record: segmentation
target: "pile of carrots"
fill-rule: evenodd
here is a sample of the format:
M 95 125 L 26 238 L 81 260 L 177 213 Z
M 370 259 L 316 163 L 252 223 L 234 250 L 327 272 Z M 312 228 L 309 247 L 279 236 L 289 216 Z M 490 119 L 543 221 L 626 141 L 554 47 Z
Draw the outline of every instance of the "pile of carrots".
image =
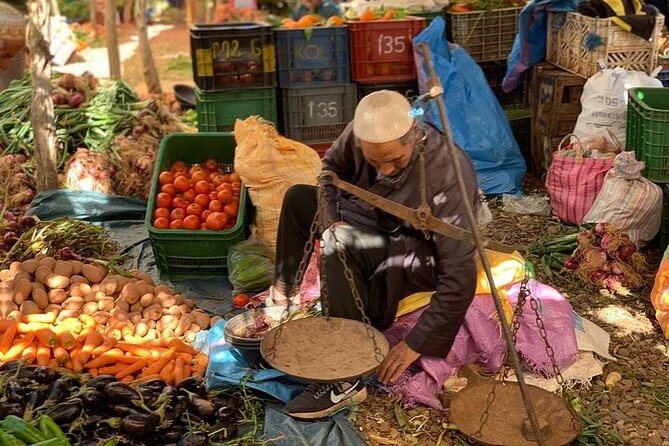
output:
M 127 341 L 128 336 L 120 330 L 107 329 L 99 324 L 89 315 L 82 314 L 75 318 L 68 318 L 57 320 L 53 313 L 24 315 L 20 321 L 10 320 L 0 320 L 0 359 L 6 362 L 20 359 L 28 363 L 55 368 L 64 367 L 78 373 L 86 372 L 93 376 L 101 374 L 111 374 L 123 382 L 161 378 L 167 383 L 176 385 L 184 379 L 193 376 L 204 376 L 208 359 L 205 354 L 197 351 L 177 337 L 144 341 L 140 344 Z

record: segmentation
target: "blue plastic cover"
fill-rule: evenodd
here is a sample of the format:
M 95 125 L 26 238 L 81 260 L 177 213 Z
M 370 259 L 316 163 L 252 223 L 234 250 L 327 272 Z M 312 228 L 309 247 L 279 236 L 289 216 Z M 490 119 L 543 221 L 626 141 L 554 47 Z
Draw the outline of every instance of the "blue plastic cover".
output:
M 502 84 L 503 90 L 508 93 L 514 90 L 522 79 L 525 72 L 535 64 L 546 57 L 547 27 L 547 12 L 568 12 L 577 10 L 578 0 L 532 0 L 521 12 L 519 19 L 518 30 L 511 53 L 508 58 L 507 72 Z
M 429 26 L 413 39 L 420 93 L 427 92 L 427 70 L 422 53 L 417 44 L 426 42 L 430 48 L 433 64 L 444 88 L 443 98 L 455 143 L 466 152 L 472 161 L 477 175 L 479 186 L 487 196 L 498 196 L 503 194 L 522 195 L 522 182 L 526 172 L 525 161 L 516 142 L 507 117 L 491 89 L 483 72 L 479 66 L 464 49 L 457 45 L 449 43 L 444 36 L 445 23 L 441 17 L 436 17 Z M 439 129 L 443 130 L 436 102 L 431 100 L 426 106 L 425 120 Z

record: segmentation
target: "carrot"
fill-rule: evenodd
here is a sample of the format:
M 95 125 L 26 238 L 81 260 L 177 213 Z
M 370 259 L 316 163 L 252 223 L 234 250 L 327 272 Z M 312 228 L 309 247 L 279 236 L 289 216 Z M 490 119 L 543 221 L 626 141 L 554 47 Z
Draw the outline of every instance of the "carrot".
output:
M 46 365 L 51 369 L 55 370 L 61 367 L 58 361 L 54 358 L 53 358 L 51 359 L 50 359 L 48 364 Z
M 202 352 L 198 352 L 194 357 L 194 362 L 199 365 L 206 368 L 208 364 L 208 356 Z
M 80 361 L 78 357 L 73 357 L 75 358 L 71 358 L 72 364 L 72 370 L 77 373 L 82 373 L 83 371 L 83 365 L 81 361 Z
M 138 356 L 130 355 L 123 355 L 122 357 L 116 358 L 117 362 L 125 364 L 133 364 L 138 361 L 142 359 L 147 359 L 147 364 L 149 360 L 148 358 L 143 358 Z
M 34 332 L 39 341 L 43 343 L 46 347 L 55 347 L 58 343 L 58 339 L 53 331 L 48 327 L 43 327 L 38 329 Z
M 184 378 L 184 363 L 183 358 L 179 357 L 178 355 L 175 361 L 173 372 L 174 376 L 174 382 L 175 384 L 179 384 Z
M 106 352 L 114 347 L 114 345 L 118 342 L 113 338 L 104 338 L 104 342 L 100 345 L 93 349 L 92 354 L 94 356 L 98 356 L 105 352 Z
M 126 367 L 120 372 L 116 374 L 116 378 L 120 380 L 127 376 L 132 375 L 140 371 L 147 366 L 147 361 L 144 359 L 139 359 L 131 365 Z
M 113 348 L 85 364 L 86 368 L 97 368 L 116 362 L 123 357 L 123 353 L 121 349 Z
M 95 331 L 91 331 L 86 337 L 79 358 L 82 363 L 86 363 L 90 357 L 96 347 L 97 347 L 104 342 L 104 338 L 99 332 Z
M 65 365 L 69 360 L 69 356 L 66 350 L 63 348 L 59 346 L 55 346 L 53 349 L 53 354 L 54 358 L 58 361 L 60 365 Z
M 187 353 L 192 355 L 196 355 L 198 352 L 190 346 L 186 344 L 181 340 L 177 338 L 172 338 L 168 343 L 168 347 L 176 347 L 176 351 L 180 353 Z
M 17 322 L 17 333 L 21 334 L 25 334 L 30 333 L 39 328 L 46 325 L 41 324 L 31 323 Z
M 74 337 L 70 332 L 66 331 L 62 331 L 58 336 L 58 339 L 61 347 L 65 348 L 67 350 L 71 350 L 73 349 L 75 345 L 75 341 Z
M 6 353 L 12 345 L 16 336 L 17 332 L 17 324 L 13 321 L 9 321 L 10 323 L 6 328 L 0 337 L 0 352 Z
M 51 349 L 45 346 L 41 343 L 38 343 L 37 347 L 36 358 L 37 364 L 41 366 L 47 366 L 51 358 Z
M 191 371 L 192 375 L 190 376 L 197 376 L 204 377 L 205 372 L 206 368 L 198 364 L 194 364 L 196 365 L 191 366 Z
M 4 356 L 4 360 L 7 361 L 17 360 L 21 355 L 24 350 L 32 343 L 35 337 L 34 333 L 29 333 L 19 340 L 15 340 L 14 344 L 7 351 Z
M 150 381 L 154 379 L 159 379 L 161 375 L 157 374 L 152 374 L 150 375 L 142 375 L 135 379 L 133 382 L 145 382 Z
M 174 381 L 174 373 L 173 373 L 175 362 L 174 360 L 170 360 L 166 365 L 167 366 L 163 367 L 159 374 L 161 379 L 165 382 L 169 384 L 173 383 Z
M 11 325 L 15 323 L 15 321 L 7 319 L 0 319 L 0 332 L 4 331 Z
M 90 315 L 86 314 L 81 314 L 79 317 L 80 322 L 85 326 L 83 327 L 93 328 L 97 326 L 97 324 L 94 319 Z
M 135 378 L 133 377 L 135 376 L 129 375 L 120 380 L 122 383 L 129 384 L 133 382 L 134 382 Z
M 35 360 L 37 352 L 37 346 L 33 343 L 32 343 L 26 347 L 21 354 L 21 359 L 28 363 L 28 364 L 32 364 Z
M 191 364 L 193 360 L 193 356 L 191 354 L 185 353 L 177 353 L 177 357 L 181 357 L 185 365 L 186 364 Z
M 98 368 L 92 368 L 88 370 L 88 374 L 89 373 L 91 377 L 95 377 L 99 375 L 99 373 Z
M 183 376 L 184 374 L 184 379 L 189 377 L 192 376 L 191 367 L 189 363 L 185 363 L 184 365 L 184 369 Z
M 53 324 L 56 319 L 55 313 L 36 313 L 34 314 L 30 314 L 22 316 L 21 320 L 25 323 L 36 322 L 49 324 Z
M 127 364 L 115 364 L 113 365 L 106 366 L 104 367 L 100 367 L 98 371 L 99 371 L 100 374 L 107 374 L 114 375 L 121 372 L 129 367 L 128 366 Z
M 164 348 L 166 347 L 166 343 L 164 339 L 160 338 L 161 339 L 153 339 L 145 341 L 143 344 L 149 346 L 153 347 Z
M 70 359 L 68 359 L 63 365 L 63 367 L 69 370 L 73 370 L 74 368 L 73 361 Z
M 118 342 L 116 346 L 121 349 L 131 353 L 137 356 L 148 358 L 152 358 L 157 359 L 168 350 L 155 347 L 148 348 L 141 345 L 133 344 L 126 342 Z
M 167 365 L 174 355 L 175 351 L 173 347 L 164 352 L 159 359 L 145 370 L 143 374 L 148 375 L 158 373 L 160 374 L 162 369 Z
M 116 340 L 117 341 L 121 341 L 122 339 L 122 333 L 120 329 L 116 328 L 113 328 L 109 330 L 108 329 L 107 336 Z

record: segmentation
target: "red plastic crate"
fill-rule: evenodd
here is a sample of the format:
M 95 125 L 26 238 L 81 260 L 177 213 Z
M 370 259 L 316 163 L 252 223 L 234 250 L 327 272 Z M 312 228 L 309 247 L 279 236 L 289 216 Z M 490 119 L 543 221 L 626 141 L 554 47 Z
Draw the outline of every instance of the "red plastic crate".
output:
M 393 82 L 410 81 L 416 79 L 416 73 L 413 54 L 412 39 L 425 27 L 425 19 L 418 17 L 407 17 L 406 19 L 396 20 L 385 20 L 364 22 L 354 21 L 345 22 L 349 27 L 349 40 L 352 80 L 360 83 Z
M 331 146 L 332 145 L 328 143 L 326 144 L 313 144 L 309 146 L 316 151 L 319 155 L 321 159 L 323 158 L 325 153 Z

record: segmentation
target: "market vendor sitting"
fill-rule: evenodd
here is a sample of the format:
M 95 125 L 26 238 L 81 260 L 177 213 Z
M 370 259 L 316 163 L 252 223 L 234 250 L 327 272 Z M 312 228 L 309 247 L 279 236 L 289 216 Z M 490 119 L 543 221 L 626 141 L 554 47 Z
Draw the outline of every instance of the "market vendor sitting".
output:
M 375 208 L 323 181 L 325 190 L 324 230 L 320 237 L 322 250 L 323 284 L 327 289 L 330 316 L 362 320 L 336 250 L 335 238 L 343 250 L 368 315 L 373 325 L 382 331 L 394 321 L 400 299 L 418 291 L 435 291 L 430 304 L 407 337 L 392 348 L 378 370 L 379 381 L 386 384 L 394 383 L 416 359 L 423 355 L 444 358 L 448 354 L 475 293 L 476 271 L 473 246 L 435 233 L 426 240 L 423 234 L 405 222 Z M 381 196 L 414 209 L 421 204 L 419 172 L 419 152 L 422 146 L 425 155 L 427 199 L 433 214 L 443 221 L 462 227 L 468 227 L 463 201 L 443 134 L 429 124 L 420 125 L 411 115 L 411 106 L 404 96 L 396 92 L 383 90 L 364 97 L 356 108 L 353 120 L 325 154 L 322 169 L 335 172 L 341 179 Z M 284 198 L 278 232 L 275 280 L 270 290 L 269 305 L 284 305 L 299 298 L 290 294 L 317 207 L 317 187 L 297 184 L 289 189 Z M 301 394 L 287 404 L 284 410 L 293 417 L 307 419 L 327 416 L 350 404 L 363 402 L 367 394 L 362 380 L 326 384 L 312 384 Z M 477 182 L 471 160 L 458 149 L 459 162 L 462 168 L 470 201 L 476 211 L 478 207 Z
M 301 0 L 300 4 L 293 10 L 291 17 L 293 20 L 297 21 L 304 16 L 308 14 L 315 14 L 327 19 L 332 16 L 336 16 L 341 15 L 341 10 L 338 5 L 329 0 Z

